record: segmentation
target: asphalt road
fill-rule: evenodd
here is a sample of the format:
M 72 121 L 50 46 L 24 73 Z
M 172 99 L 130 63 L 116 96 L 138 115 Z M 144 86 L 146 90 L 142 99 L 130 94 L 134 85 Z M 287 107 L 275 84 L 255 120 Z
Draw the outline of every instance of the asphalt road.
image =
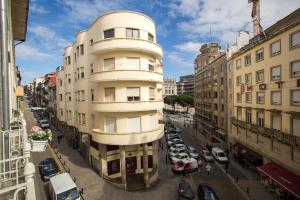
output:
M 225 200 L 242 200 L 246 199 L 243 195 L 231 181 L 228 177 L 220 168 L 216 163 L 210 163 L 211 167 L 212 167 L 210 172 L 209 175 L 205 169 L 206 163 L 202 160 L 204 164 L 204 166 L 199 172 L 191 174 L 196 186 L 198 186 L 200 183 L 210 185 L 215 191 L 220 199 Z M 172 118 L 170 119 L 175 120 L 174 126 L 175 125 L 181 129 L 182 131 L 180 135 L 184 141 L 186 145 L 191 145 L 198 149 L 200 151 L 201 147 L 196 140 L 192 138 L 190 133 L 187 133 L 188 130 L 183 127 L 184 121 L 183 122 L 183 117 L 179 115 L 168 115 Z M 238 173 L 239 179 L 241 179 L 245 178 L 242 174 Z M 231 170 L 230 167 L 229 170 Z

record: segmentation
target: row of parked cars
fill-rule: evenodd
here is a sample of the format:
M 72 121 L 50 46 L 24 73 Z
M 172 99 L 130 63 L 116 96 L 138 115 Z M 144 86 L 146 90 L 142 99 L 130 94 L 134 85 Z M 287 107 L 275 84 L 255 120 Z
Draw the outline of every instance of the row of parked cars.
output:
M 35 107 L 31 107 L 31 112 L 32 110 L 33 115 L 41 128 L 46 129 L 50 127 L 48 120 L 45 115 L 44 112 L 44 110 L 40 108 Z
M 197 195 L 198 199 L 203 200 L 217 200 L 219 199 L 217 195 L 213 189 L 208 185 L 203 184 L 199 184 L 197 190 Z M 194 196 L 196 196 L 189 183 L 183 180 L 179 183 L 178 192 L 179 196 L 179 200 L 193 200 L 197 197 Z

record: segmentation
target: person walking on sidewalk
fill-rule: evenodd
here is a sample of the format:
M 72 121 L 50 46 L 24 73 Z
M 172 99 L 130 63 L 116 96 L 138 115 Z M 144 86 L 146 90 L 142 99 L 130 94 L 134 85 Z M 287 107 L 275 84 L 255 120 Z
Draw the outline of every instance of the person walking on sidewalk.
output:
M 208 174 L 209 176 L 210 174 L 210 172 L 212 168 L 209 163 L 208 163 L 205 168 Z

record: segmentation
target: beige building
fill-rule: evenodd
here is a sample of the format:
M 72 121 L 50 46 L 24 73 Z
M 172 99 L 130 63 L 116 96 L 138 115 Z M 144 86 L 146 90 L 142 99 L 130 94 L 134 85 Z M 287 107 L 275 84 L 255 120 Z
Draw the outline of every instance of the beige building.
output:
M 163 135 L 163 125 L 158 123 L 163 117 L 162 83 L 163 85 L 162 48 L 156 43 L 156 27 L 152 19 L 140 13 L 128 11 L 116 11 L 102 15 L 86 30 L 79 32 L 73 45 L 65 47 L 64 56 L 64 66 L 57 69 L 57 115 L 60 125 L 73 148 L 78 148 L 94 169 L 104 178 L 126 189 L 134 189 L 141 186 L 148 188 L 158 180 L 158 141 Z
M 174 79 L 170 79 L 172 78 L 168 79 L 166 79 L 168 78 L 164 79 L 163 88 L 163 97 L 173 95 L 177 95 L 177 91 L 176 80 Z
M 229 143 L 234 150 L 234 154 L 246 160 L 254 165 L 265 163 L 272 161 L 300 175 L 300 76 L 300 8 L 294 12 L 265 30 L 265 34 L 261 34 L 251 39 L 248 45 L 242 48 L 236 53 L 231 58 L 228 62 L 228 94 L 229 116 L 231 116 L 231 120 L 229 120 Z
M 178 83 L 177 81 L 177 94 L 179 95 L 183 94 L 187 94 L 194 95 L 194 86 L 195 82 L 194 78 L 194 74 L 190 75 L 182 76 L 180 76 L 180 79 Z

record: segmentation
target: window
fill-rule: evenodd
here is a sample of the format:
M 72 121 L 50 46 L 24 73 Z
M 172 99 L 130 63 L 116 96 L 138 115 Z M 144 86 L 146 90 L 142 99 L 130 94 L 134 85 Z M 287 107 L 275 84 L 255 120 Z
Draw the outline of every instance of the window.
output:
M 236 60 L 236 69 L 240 69 L 241 67 L 241 59 L 237 59 L 239 60 Z
M 82 115 L 82 124 L 86 124 L 86 120 L 84 112 Z
M 91 116 L 91 124 L 92 128 L 95 128 L 95 115 L 93 113 Z
M 63 109 L 60 109 L 60 115 L 63 116 Z
M 90 39 L 90 44 L 93 44 L 93 39 Z
M 225 78 L 221 77 L 221 85 L 224 85 L 224 79 Z
M 127 100 L 130 101 L 140 101 L 140 88 L 127 88 Z
M 280 105 L 281 103 L 281 92 L 279 91 L 272 91 L 271 94 L 271 103 L 276 105 Z
M 272 114 L 272 128 L 277 130 L 281 130 L 281 126 L 282 122 L 281 123 L 282 118 L 281 120 L 281 115 L 279 114 Z
M 81 90 L 81 101 L 85 101 L 85 91 L 83 90 Z
M 68 63 L 69 66 L 71 64 L 71 60 L 70 56 L 67 57 Z
M 291 104 L 294 106 L 300 106 L 300 90 L 292 90 L 291 93 Z
M 265 100 L 265 93 L 263 92 L 257 92 L 257 104 L 264 104 Z
M 149 65 L 148 63 L 149 71 L 155 71 L 154 66 L 154 62 L 151 60 L 149 60 Z
M 295 61 L 291 63 L 291 77 L 299 77 L 300 75 L 300 60 L 296 61 Z
M 271 56 L 279 55 L 281 52 L 281 42 L 279 41 L 277 41 L 273 43 L 270 45 L 270 52 Z
M 300 118 L 292 118 L 292 134 L 297 136 L 300 137 L 300 130 L 299 132 L 300 128 Z
M 155 88 L 151 88 L 150 86 L 149 91 L 149 100 L 154 100 L 155 98 Z
M 82 66 L 80 69 L 81 73 L 80 74 L 80 78 L 84 78 L 84 68 Z
M 116 160 L 108 161 L 107 164 L 108 171 L 108 175 L 110 175 L 120 173 L 120 160 L 118 159 Z
M 112 117 L 107 117 L 109 118 L 105 118 L 105 123 L 106 121 L 105 128 L 106 133 L 115 133 L 116 131 L 116 118 Z
M 152 34 L 148 33 L 148 40 L 152 42 L 154 41 L 154 38 Z
M 139 70 L 140 68 L 140 58 L 130 57 L 128 57 L 127 60 L 126 66 L 128 70 Z
M 156 116 L 154 115 L 149 115 L 149 130 L 152 130 L 156 128 Z
M 70 94 L 68 99 L 69 99 L 70 102 L 71 100 L 71 96 Z
M 241 103 L 242 101 L 242 94 L 240 93 L 235 94 L 237 95 L 237 103 Z
M 127 121 L 127 131 L 128 133 L 139 132 L 141 131 L 140 123 L 141 119 L 140 117 L 131 117 L 133 118 L 128 118 Z
M 290 46 L 291 48 L 295 48 L 300 47 L 300 31 L 297 32 L 290 35 Z
M 108 29 L 110 30 L 105 30 L 104 33 L 104 39 L 108 38 L 112 38 L 115 37 L 114 29 Z
M 249 74 L 245 74 L 245 84 L 250 85 L 252 84 L 252 73 L 247 73 Z
M 105 88 L 105 102 L 114 102 L 115 100 L 115 88 L 113 87 L 109 87 L 111 88 Z
M 247 110 L 246 113 L 246 122 L 248 123 L 252 123 L 252 111 L 251 110 Z
M 60 100 L 61 102 L 63 99 L 62 94 L 59 94 Z
M 225 107 L 224 104 L 221 104 L 221 109 L 223 113 L 225 111 Z
M 126 37 L 135 38 L 139 38 L 139 29 L 127 28 L 126 29 Z
M 251 65 L 251 54 L 249 54 L 244 57 L 245 66 Z
M 115 58 L 106 58 L 108 59 L 104 59 L 104 71 L 111 71 L 115 69 Z
M 260 49 L 256 51 L 256 62 L 261 61 L 264 59 L 264 49 Z
M 252 101 L 252 93 L 250 92 L 246 92 L 246 103 L 251 103 Z
M 242 76 L 237 76 L 236 79 L 236 85 L 240 85 L 242 81 Z
M 218 104 L 214 104 L 214 109 L 217 110 L 218 110 Z
M 257 115 L 257 125 L 263 127 L 264 125 L 264 113 L 262 112 L 258 112 Z
M 259 70 L 261 71 L 257 71 L 256 74 L 256 82 L 258 83 L 259 82 L 263 82 L 264 80 L 264 70 Z
M 94 90 L 92 88 L 91 93 L 91 101 L 94 101 Z
M 281 78 L 281 66 L 275 66 L 277 67 L 272 67 L 271 70 L 271 80 L 280 80 Z
M 93 64 L 90 64 L 90 69 L 92 75 L 94 73 Z
M 62 86 L 62 79 L 60 79 L 59 82 L 60 82 L 60 86 Z
M 82 43 L 80 46 L 80 55 L 84 55 L 84 45 Z
M 77 54 L 79 57 L 79 46 L 77 46 Z

